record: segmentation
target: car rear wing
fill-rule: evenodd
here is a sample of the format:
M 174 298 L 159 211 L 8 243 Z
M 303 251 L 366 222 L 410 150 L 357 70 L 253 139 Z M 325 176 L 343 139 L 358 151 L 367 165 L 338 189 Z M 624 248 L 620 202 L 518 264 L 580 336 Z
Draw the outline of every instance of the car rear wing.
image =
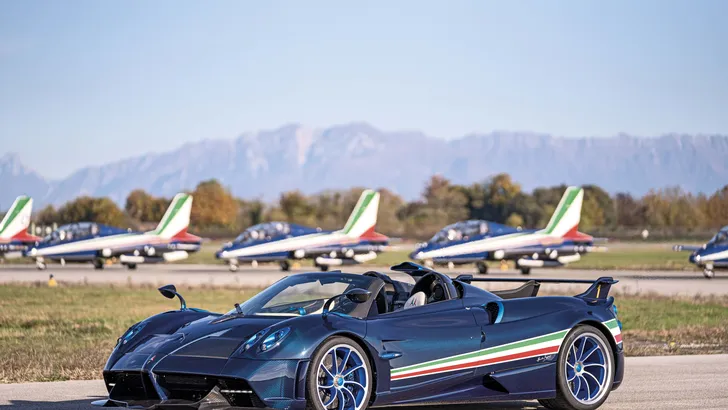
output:
M 590 284 L 591 286 L 584 292 L 574 296 L 585 300 L 594 302 L 607 299 L 611 286 L 619 282 L 611 277 L 601 277 L 595 280 L 579 279 L 554 279 L 546 278 L 542 279 L 524 278 L 475 278 L 471 275 L 460 275 L 454 280 L 469 284 L 476 282 L 490 282 L 503 283 L 507 282 L 524 283 L 534 282 L 537 287 L 542 283 L 563 284 Z

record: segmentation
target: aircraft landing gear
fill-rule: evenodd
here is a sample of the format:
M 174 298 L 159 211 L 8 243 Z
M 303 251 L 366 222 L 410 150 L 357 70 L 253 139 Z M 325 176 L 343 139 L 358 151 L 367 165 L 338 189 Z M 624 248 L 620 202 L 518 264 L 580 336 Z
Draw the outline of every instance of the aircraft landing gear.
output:
M 286 260 L 279 262 L 280 267 L 282 271 L 286 272 L 290 271 L 290 265 L 288 261 Z
M 319 269 L 323 272 L 325 272 L 329 270 L 329 266 L 327 265 L 319 265 Z
M 236 263 L 230 262 L 228 266 L 230 272 L 234 272 L 238 271 L 239 267 L 240 266 Z
M 480 274 L 488 274 L 488 267 L 485 262 L 477 262 L 476 265 L 477 269 Z
M 37 261 L 36 264 L 36 268 L 41 271 L 45 270 L 47 267 L 46 263 L 42 261 Z
M 711 268 L 706 267 L 703 271 L 703 274 L 705 278 L 710 279 L 714 278 L 715 274 L 714 270 Z
M 130 264 L 126 264 L 127 269 L 130 270 L 136 270 L 137 268 L 137 264 L 135 263 L 128 263 Z
M 529 275 L 530 273 L 531 268 L 529 267 L 521 267 L 520 270 L 523 275 Z
M 93 265 L 95 270 L 100 270 L 104 269 L 104 260 L 100 258 L 97 258 L 93 260 Z

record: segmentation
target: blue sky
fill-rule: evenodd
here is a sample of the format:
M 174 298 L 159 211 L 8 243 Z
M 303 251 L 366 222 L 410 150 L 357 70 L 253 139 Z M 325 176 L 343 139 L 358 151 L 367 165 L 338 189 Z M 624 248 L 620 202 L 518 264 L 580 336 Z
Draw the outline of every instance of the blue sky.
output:
M 609 136 L 622 132 L 648 136 L 671 132 L 700 133 L 728 133 L 728 33 L 726 1 L 465 1 L 379 1 L 357 2 L 325 1 L 63 1 L 0 1 L 0 154 L 17 151 L 25 163 L 48 177 L 62 177 L 76 169 L 208 138 L 232 138 L 244 131 L 277 127 L 294 121 L 317 127 L 362 120 L 384 129 L 418 129 L 436 137 L 453 138 L 473 131 L 528 130 L 567 136 Z

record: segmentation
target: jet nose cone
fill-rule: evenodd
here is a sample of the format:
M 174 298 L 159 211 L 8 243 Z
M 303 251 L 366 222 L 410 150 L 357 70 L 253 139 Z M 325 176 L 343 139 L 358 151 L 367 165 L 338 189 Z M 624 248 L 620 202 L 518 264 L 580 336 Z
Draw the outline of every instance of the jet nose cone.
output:
M 413 260 L 419 260 L 423 259 L 423 252 L 419 250 L 416 250 L 411 253 L 410 252 L 409 258 Z
M 217 251 L 215 255 L 217 259 L 225 259 L 226 255 L 227 255 L 227 251 L 223 249 L 221 250 Z

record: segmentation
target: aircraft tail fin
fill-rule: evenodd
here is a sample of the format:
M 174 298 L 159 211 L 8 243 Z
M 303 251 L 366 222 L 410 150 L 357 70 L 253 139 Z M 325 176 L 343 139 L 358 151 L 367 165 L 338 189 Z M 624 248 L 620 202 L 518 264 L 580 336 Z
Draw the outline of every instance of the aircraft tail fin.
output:
M 542 232 L 555 237 L 568 237 L 579 234 L 578 227 L 580 220 L 584 191 L 581 187 L 572 187 L 567 188 L 558 205 L 547 226 Z
M 185 235 L 190 222 L 190 215 L 192 207 L 192 198 L 191 194 L 179 193 L 173 199 L 171 203 L 157 227 L 152 233 L 166 239 L 174 238 L 181 235 Z
M 353 238 L 359 238 L 368 234 L 374 231 L 376 225 L 380 196 L 379 192 L 368 190 L 364 190 L 344 228 L 340 231 L 346 235 Z
M 18 196 L 0 223 L 0 239 L 4 239 L 8 240 L 28 236 L 27 231 L 30 221 L 32 210 L 33 199 L 27 196 Z

